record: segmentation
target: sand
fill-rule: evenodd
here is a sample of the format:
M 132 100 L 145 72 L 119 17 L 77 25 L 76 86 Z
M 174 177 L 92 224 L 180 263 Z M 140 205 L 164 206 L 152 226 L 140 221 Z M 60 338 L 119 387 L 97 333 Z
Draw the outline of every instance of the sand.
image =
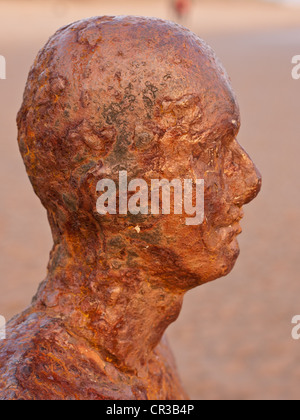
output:
M 300 9 L 244 1 L 196 2 L 193 14 L 185 23 L 211 44 L 225 65 L 230 75 L 241 106 L 242 126 L 239 139 L 262 172 L 264 183 L 260 196 L 245 209 L 244 232 L 240 238 L 241 255 L 235 268 L 229 276 L 190 292 L 186 297 L 183 310 L 179 319 L 169 330 L 169 336 L 184 384 L 191 398 L 200 399 L 300 399 L 300 341 L 291 340 L 292 317 L 300 313 L 299 251 L 300 169 L 299 112 L 300 82 L 291 78 L 291 57 L 300 53 Z M 45 276 L 51 238 L 45 214 L 28 181 L 17 147 L 15 117 L 20 104 L 28 70 L 38 50 L 57 28 L 69 22 L 88 16 L 104 14 L 122 14 L 153 15 L 165 18 L 170 17 L 170 9 L 167 2 L 155 0 L 95 2 L 17 1 L 0 1 L 0 54 L 5 56 L 7 63 L 7 80 L 0 80 L 0 195 L 0 313 L 8 319 L 27 306 L 39 283 Z

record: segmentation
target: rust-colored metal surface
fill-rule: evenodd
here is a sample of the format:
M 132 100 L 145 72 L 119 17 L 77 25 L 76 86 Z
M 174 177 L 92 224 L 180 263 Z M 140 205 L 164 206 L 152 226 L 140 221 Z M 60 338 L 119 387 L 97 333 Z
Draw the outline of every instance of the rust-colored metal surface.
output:
M 173 358 L 164 336 L 165 329 L 178 317 L 185 292 L 197 286 L 225 275 L 232 269 L 239 253 L 236 237 L 240 232 L 239 221 L 242 217 L 242 206 L 256 197 L 261 185 L 261 178 L 253 163 L 236 139 L 240 124 L 238 107 L 225 71 L 210 48 L 194 34 L 180 26 L 162 20 L 132 17 L 98 17 L 75 23 L 59 30 L 40 52 L 30 72 L 21 109 L 18 115 L 19 146 L 33 187 L 47 211 L 54 241 L 49 263 L 47 277 L 27 310 L 10 321 L 7 327 L 7 339 L 0 344 L 0 399 L 186 399 L 179 380 Z M 128 171 L 128 179 L 141 178 L 150 183 L 150 179 L 205 179 L 205 220 L 200 226 L 186 226 L 185 215 L 99 215 L 96 210 L 98 194 L 95 187 L 100 179 L 107 178 L 117 181 L 121 170 Z

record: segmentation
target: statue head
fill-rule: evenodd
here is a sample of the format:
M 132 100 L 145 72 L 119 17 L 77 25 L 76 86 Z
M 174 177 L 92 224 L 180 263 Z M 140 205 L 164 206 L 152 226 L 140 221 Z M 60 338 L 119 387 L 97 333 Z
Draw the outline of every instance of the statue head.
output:
M 239 109 L 225 71 L 213 52 L 202 40 L 188 30 L 176 24 L 156 19 L 132 17 L 98 17 L 74 23 L 59 30 L 40 52 L 30 72 L 21 109 L 18 115 L 19 145 L 33 187 L 47 211 L 58 255 L 57 259 L 77 260 L 84 264 L 99 267 L 114 277 L 135 276 L 142 268 L 147 274 L 147 280 L 184 291 L 229 273 L 238 257 L 239 249 L 236 237 L 241 231 L 239 223 L 242 217 L 242 206 L 251 201 L 260 191 L 261 177 L 253 163 L 236 139 L 240 125 Z M 204 180 L 204 219 L 200 225 L 186 225 L 186 214 L 98 214 L 96 204 L 100 194 L 96 187 L 101 179 L 111 179 L 117 184 L 121 171 L 127 171 L 128 180 L 143 179 L 150 185 L 152 179 Z

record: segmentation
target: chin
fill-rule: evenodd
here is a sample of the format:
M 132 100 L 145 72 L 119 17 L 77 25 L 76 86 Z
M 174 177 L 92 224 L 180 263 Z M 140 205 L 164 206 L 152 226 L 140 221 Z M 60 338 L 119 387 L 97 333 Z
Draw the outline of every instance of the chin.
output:
M 227 245 L 223 251 L 222 260 L 223 258 L 223 263 L 221 267 L 221 272 L 220 277 L 228 275 L 232 270 L 233 269 L 238 258 L 240 254 L 240 248 L 237 239 L 235 238 Z
M 195 281 L 197 278 L 197 286 L 216 280 L 219 278 L 226 276 L 231 272 L 234 267 L 237 260 L 240 254 L 240 250 L 238 242 L 235 237 L 229 244 L 224 245 L 220 248 L 219 253 L 215 254 L 211 264 L 210 264 L 205 267 L 202 265 L 195 273 L 194 271 Z

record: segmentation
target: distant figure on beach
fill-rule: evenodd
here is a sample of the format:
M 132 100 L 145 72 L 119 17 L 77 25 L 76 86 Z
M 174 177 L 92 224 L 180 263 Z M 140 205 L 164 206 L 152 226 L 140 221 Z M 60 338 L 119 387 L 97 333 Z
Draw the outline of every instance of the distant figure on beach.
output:
M 188 16 L 190 13 L 192 4 L 191 0 L 173 0 L 173 10 L 174 10 L 177 17 L 177 19 L 181 20 Z

